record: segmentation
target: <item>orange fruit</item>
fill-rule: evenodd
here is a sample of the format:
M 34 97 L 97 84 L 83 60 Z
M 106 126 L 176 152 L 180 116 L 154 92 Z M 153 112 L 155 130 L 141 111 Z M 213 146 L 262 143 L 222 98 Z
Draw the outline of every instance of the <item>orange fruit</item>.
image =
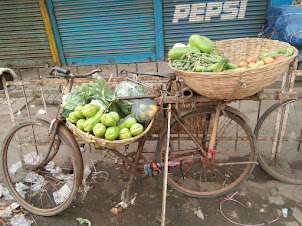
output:
M 261 60 L 263 61 L 265 65 L 270 64 L 275 62 L 274 58 L 270 57 L 265 57 Z

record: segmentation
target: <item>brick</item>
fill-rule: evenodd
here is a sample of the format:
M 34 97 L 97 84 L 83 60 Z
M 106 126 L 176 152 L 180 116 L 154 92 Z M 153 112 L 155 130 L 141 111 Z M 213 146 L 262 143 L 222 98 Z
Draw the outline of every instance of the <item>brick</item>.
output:
M 168 64 L 168 62 L 164 61 L 159 61 L 157 62 L 158 66 L 158 73 L 171 73 L 173 72 L 170 68 Z
M 155 62 L 151 62 L 147 63 L 137 63 L 137 71 L 141 73 L 156 73 L 157 71 L 157 63 Z
M 114 63 L 113 65 L 111 64 L 109 65 L 95 65 L 93 69 L 98 68 L 102 69 L 102 72 L 98 73 L 103 77 L 106 78 L 110 77 L 111 73 L 113 73 L 113 77 L 117 77 L 117 67 Z
M 22 80 L 27 81 L 31 80 L 35 80 L 39 78 L 38 75 L 38 68 L 33 68 L 29 69 L 20 69 L 20 74 L 19 73 L 18 69 L 16 72 L 17 76 L 18 74 L 18 79 L 20 79 L 20 75 L 21 73 L 22 79 Z
M 77 74 L 86 74 L 90 72 L 95 69 L 94 66 L 90 65 L 91 66 L 79 66 L 76 68 L 79 70 L 73 73 Z
M 125 76 L 125 74 L 121 74 L 121 71 L 124 70 L 136 72 L 137 71 L 137 67 L 136 69 L 137 65 L 135 64 L 117 64 L 118 74 L 118 76 L 123 77 Z

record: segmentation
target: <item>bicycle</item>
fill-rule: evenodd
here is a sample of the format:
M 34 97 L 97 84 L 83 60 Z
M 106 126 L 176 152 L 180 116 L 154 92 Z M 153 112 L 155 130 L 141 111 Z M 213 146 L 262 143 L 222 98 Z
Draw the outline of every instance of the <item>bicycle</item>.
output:
M 231 192 L 247 179 L 256 164 L 257 150 L 254 133 L 244 119 L 244 115 L 223 101 L 209 101 L 204 102 L 202 97 L 195 94 L 181 83 L 174 74 L 164 78 L 168 81 L 159 85 L 154 95 L 143 96 L 153 98 L 166 113 L 168 123 L 162 123 L 162 133 L 157 137 L 156 162 L 146 162 L 142 152 L 144 144 L 147 138 L 142 138 L 135 141 L 139 143 L 137 152 L 125 156 L 115 149 L 109 150 L 122 159 L 125 167 L 131 174 L 130 180 L 136 174 L 143 172 L 146 168 L 161 171 L 165 162 L 169 167 L 168 183 L 176 190 L 188 196 L 202 198 L 217 197 Z M 59 115 L 60 105 L 55 120 L 41 114 L 34 119 L 27 120 L 16 125 L 10 130 L 3 143 L 1 151 L 1 168 L 7 186 L 10 192 L 23 208 L 37 215 L 48 216 L 56 215 L 66 209 L 75 198 L 83 178 L 83 161 L 79 147 L 74 135 L 65 124 L 65 120 Z M 73 75 L 68 70 L 60 68 L 53 69 L 68 80 L 66 93 L 71 90 L 74 79 L 78 77 L 83 78 L 87 75 Z M 180 104 L 178 100 L 181 96 L 184 108 L 177 110 Z M 25 194 L 21 191 L 25 188 L 29 191 Z M 170 126 L 171 115 L 174 119 Z M 127 97 L 131 99 L 136 97 Z
M 302 184 L 302 159 L 301 142 L 302 126 L 299 119 L 302 117 L 301 113 L 302 107 L 302 97 L 301 95 L 297 97 L 299 98 L 286 100 L 280 103 L 275 104 L 265 111 L 259 120 L 255 128 L 255 135 L 257 140 L 258 154 L 258 160 L 260 165 L 264 170 L 267 173 L 274 178 L 282 182 L 294 184 Z

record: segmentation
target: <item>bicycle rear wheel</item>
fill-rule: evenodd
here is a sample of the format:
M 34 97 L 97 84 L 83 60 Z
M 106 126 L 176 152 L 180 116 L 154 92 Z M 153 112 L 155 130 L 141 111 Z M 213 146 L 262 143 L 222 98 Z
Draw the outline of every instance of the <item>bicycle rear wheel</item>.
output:
M 171 136 L 169 156 L 169 161 L 178 161 L 189 162 L 180 168 L 170 169 L 168 175 L 168 183 L 176 190 L 188 196 L 200 198 L 210 198 L 220 196 L 229 193 L 240 185 L 249 176 L 253 169 L 255 164 L 250 162 L 256 161 L 255 144 L 255 138 L 253 133 L 249 126 L 237 115 L 231 112 L 224 110 L 219 119 L 219 123 L 215 147 L 215 154 L 214 163 L 204 163 L 202 156 L 196 145 L 176 121 L 171 125 Z M 205 109 L 199 109 L 191 112 L 179 118 L 182 122 L 203 147 L 206 151 L 209 142 L 214 121 L 215 108 L 209 108 Z M 166 139 L 167 133 L 157 142 L 157 162 L 164 162 L 164 155 L 166 148 Z
M 72 141 L 65 136 L 59 127 L 53 146 L 50 153 L 48 153 L 50 138 L 48 132 L 50 123 L 42 120 L 36 119 L 34 120 L 26 120 L 13 127 L 9 132 L 3 143 L 1 153 L 1 169 L 6 184 L 11 194 L 15 200 L 19 202 L 22 207 L 34 214 L 45 216 L 52 216 L 66 209 L 75 198 L 82 175 L 79 171 L 82 167 L 80 167 L 72 147 Z
M 287 100 L 280 104 L 278 103 L 270 107 L 260 118 L 255 128 L 255 134 L 257 141 L 258 151 L 258 160 L 261 167 L 270 175 L 277 180 L 288 183 L 297 184 L 302 184 L 302 119 L 302 95 L 296 100 Z

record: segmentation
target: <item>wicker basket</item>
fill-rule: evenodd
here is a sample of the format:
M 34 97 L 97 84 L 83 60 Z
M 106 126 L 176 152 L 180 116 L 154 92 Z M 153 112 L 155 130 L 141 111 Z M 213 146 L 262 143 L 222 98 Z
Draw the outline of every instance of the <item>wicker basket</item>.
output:
M 277 49 L 282 49 L 290 47 L 294 49 L 294 54 L 291 56 L 283 60 L 256 68 L 247 69 L 240 71 L 226 71 L 213 73 L 199 72 L 188 72 L 175 69 L 169 64 L 171 68 L 175 73 L 177 75 L 182 78 L 185 84 L 199 94 L 214 99 L 226 100 L 237 99 L 241 99 L 253 95 L 274 83 L 279 77 L 288 71 L 289 65 L 294 59 L 297 56 L 298 52 L 296 48 L 287 43 L 275 40 L 256 38 L 243 38 L 239 39 L 232 39 L 215 42 L 218 54 L 229 58 L 229 62 L 236 64 L 250 56 L 259 57 Z
M 97 147 L 105 147 L 109 149 L 114 149 L 118 147 L 127 145 L 136 141 L 148 133 L 148 132 L 151 128 L 154 121 L 154 117 L 150 122 L 148 126 L 144 129 L 143 133 L 129 139 L 121 140 L 109 140 L 96 137 L 90 134 L 83 131 L 78 128 L 73 124 L 67 120 L 66 126 L 78 137 L 83 140 L 94 144 Z

